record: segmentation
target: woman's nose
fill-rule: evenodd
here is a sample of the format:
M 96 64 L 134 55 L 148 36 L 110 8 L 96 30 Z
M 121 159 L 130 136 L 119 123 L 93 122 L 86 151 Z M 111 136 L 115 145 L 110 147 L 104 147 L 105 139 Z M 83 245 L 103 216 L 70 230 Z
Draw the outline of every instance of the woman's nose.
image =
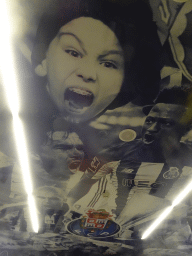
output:
M 94 83 L 96 80 L 96 76 L 97 76 L 96 72 L 96 68 L 95 64 L 90 61 L 84 60 L 80 63 L 80 67 L 77 69 L 77 73 L 76 73 L 79 78 L 80 78 L 85 82 L 89 82 Z

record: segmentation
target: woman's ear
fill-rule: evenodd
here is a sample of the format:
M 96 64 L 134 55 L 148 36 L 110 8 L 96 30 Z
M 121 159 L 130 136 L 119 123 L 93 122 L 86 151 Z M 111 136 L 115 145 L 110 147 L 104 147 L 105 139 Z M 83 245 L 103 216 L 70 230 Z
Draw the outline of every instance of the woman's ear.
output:
M 44 59 L 41 64 L 37 65 L 35 69 L 35 73 L 39 76 L 43 77 L 47 75 L 47 63 L 46 59 Z

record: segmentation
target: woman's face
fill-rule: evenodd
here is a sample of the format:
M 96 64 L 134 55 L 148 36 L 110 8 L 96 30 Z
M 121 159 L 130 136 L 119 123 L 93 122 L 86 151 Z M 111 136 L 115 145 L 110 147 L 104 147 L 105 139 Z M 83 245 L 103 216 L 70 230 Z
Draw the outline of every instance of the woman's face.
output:
M 79 122 L 87 120 L 97 115 L 109 105 L 116 97 L 120 91 L 124 76 L 124 62 L 123 51 L 114 33 L 110 28 L 100 21 L 87 17 L 80 17 L 68 23 L 61 28 L 58 34 L 51 43 L 47 52 L 46 58 L 42 63 L 48 79 L 48 90 L 52 99 L 66 119 L 72 122 Z

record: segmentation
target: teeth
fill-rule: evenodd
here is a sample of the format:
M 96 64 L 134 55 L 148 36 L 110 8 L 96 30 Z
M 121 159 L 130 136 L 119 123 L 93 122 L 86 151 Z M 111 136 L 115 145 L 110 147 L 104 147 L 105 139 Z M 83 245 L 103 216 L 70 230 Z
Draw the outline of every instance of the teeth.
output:
M 84 110 L 88 107 L 93 103 L 94 97 L 93 93 L 85 89 L 73 87 L 71 87 L 66 90 L 64 94 L 64 100 L 69 108 L 73 111 L 80 111 Z
M 87 95 L 88 96 L 92 94 L 92 93 L 89 92 L 85 90 L 78 88 L 69 88 L 69 90 L 82 95 Z
M 144 140 L 145 138 L 145 143 L 149 144 L 153 142 L 154 141 L 154 137 L 153 136 L 149 134 L 145 134 Z

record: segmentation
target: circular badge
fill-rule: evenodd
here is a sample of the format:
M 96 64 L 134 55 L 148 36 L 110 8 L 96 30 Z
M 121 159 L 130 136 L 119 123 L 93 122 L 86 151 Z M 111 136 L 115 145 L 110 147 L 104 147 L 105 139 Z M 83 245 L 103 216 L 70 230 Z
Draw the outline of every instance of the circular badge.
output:
M 126 129 L 124 130 L 119 133 L 119 137 L 121 141 L 128 142 L 133 141 L 136 137 L 136 132 L 134 130 L 130 129 Z
M 108 212 L 103 209 L 99 210 L 90 209 L 86 214 L 86 215 L 80 218 L 76 219 L 72 221 L 67 224 L 67 230 L 68 232 L 78 236 L 82 236 L 92 238 L 104 238 L 112 236 L 116 234 L 120 231 L 120 226 L 110 218 L 114 215 L 112 215 Z
M 180 173 L 179 174 L 179 169 L 176 167 L 170 167 L 170 169 L 163 174 L 163 177 L 166 179 L 174 179 L 178 177 Z
M 74 220 L 69 223 L 68 222 L 67 228 L 68 232 L 75 235 L 80 236 L 82 236 L 92 238 L 104 238 L 112 236 L 116 234 L 120 231 L 120 226 L 115 222 L 111 220 L 106 220 L 105 222 L 101 220 L 95 220 L 99 223 L 92 222 L 90 223 L 89 224 L 90 220 L 86 218 L 80 218 L 75 220 Z

